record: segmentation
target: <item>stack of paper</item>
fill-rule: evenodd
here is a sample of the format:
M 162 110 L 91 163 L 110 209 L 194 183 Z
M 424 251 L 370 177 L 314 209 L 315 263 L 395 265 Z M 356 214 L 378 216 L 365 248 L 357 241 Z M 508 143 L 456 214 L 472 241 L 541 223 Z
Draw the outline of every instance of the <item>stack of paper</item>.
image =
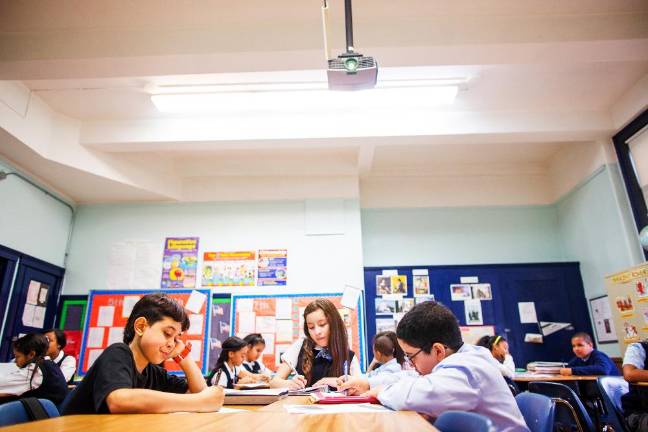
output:
M 247 390 L 225 389 L 225 396 L 224 405 L 267 405 L 285 397 L 288 395 L 288 388 L 278 388 L 276 389 L 253 389 Z
M 532 362 L 527 365 L 527 370 L 535 373 L 550 374 L 559 374 L 561 368 L 565 367 L 565 363 L 559 362 L 543 362 L 537 361 L 539 362 Z

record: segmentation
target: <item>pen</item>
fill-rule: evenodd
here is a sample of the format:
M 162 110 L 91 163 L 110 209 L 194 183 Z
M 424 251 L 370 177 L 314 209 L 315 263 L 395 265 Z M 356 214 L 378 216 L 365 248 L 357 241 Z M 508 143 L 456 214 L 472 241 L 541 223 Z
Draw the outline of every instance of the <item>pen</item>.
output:
M 214 385 L 219 385 L 220 379 L 222 372 L 222 370 L 224 369 L 220 368 L 217 373 L 215 378 Z
M 283 358 L 282 359 L 290 368 L 293 374 L 298 375 L 299 375 L 298 371 L 295 368 L 287 359 Z
M 348 371 L 349 367 L 348 362 L 349 361 L 345 360 L 344 365 L 344 382 L 348 382 Z M 344 391 L 345 395 L 348 395 L 348 389 Z

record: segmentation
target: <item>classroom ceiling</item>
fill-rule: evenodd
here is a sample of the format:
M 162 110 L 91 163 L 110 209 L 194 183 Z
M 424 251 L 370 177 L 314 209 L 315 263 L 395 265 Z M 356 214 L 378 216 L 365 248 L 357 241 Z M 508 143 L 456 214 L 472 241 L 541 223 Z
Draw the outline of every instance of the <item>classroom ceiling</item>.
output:
M 15 119 L 0 114 L 0 128 L 5 129 L 0 154 L 78 203 L 155 200 L 178 201 L 236 199 L 306 198 L 320 193 L 333 183 L 321 179 L 386 177 L 454 175 L 458 172 L 508 176 L 550 173 L 552 157 L 570 146 L 609 138 L 618 127 L 613 118 L 614 105 L 648 73 L 648 2 L 641 0 L 501 0 L 483 1 L 403 0 L 354 0 L 354 42 L 358 51 L 376 57 L 380 66 L 379 81 L 429 79 L 460 79 L 458 99 L 451 105 L 409 111 L 346 107 L 343 101 L 333 110 L 295 108 L 291 111 L 251 109 L 196 116 L 159 113 L 149 96 L 169 86 L 246 83 L 326 82 L 319 1 L 198 1 L 116 0 L 74 1 L 34 0 L 22 1 L 0 0 L 0 80 L 18 82 L 29 96 L 23 117 L 43 115 L 42 124 L 63 124 L 65 138 L 34 137 Z M 331 0 L 330 41 L 334 55 L 343 51 L 343 0 Z M 301 192 L 276 194 L 264 184 L 281 178 L 302 178 Z M 221 194 L 226 187 L 191 190 L 199 182 L 237 185 L 237 193 Z M 36 100 L 45 103 L 41 110 L 32 109 Z M 48 145 L 39 144 L 39 139 L 51 139 Z

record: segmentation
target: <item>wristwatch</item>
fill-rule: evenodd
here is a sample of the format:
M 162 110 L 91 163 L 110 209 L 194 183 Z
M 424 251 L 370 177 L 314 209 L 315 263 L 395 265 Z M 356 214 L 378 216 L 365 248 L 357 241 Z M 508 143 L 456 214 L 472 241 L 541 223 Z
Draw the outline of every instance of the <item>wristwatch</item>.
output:
M 174 357 L 173 358 L 174 361 L 179 364 L 188 356 L 191 351 L 191 342 L 187 342 L 183 351 Z

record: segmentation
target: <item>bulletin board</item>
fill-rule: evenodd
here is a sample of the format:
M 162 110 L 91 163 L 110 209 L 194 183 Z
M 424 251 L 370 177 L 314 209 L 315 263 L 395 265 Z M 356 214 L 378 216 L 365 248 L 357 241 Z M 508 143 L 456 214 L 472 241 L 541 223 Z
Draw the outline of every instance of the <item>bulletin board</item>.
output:
M 56 327 L 62 330 L 66 337 L 66 345 L 63 350 L 65 354 L 74 356 L 76 360 L 80 356 L 83 328 L 88 301 L 87 296 L 75 295 L 62 295 L 59 300 L 59 304 L 57 314 L 57 322 Z
M 362 370 L 366 367 L 365 309 L 363 296 L 359 296 L 357 307 L 351 310 L 341 305 L 342 293 L 323 293 L 296 295 L 292 294 L 278 295 L 232 295 L 232 324 L 233 334 L 242 338 L 251 333 L 261 333 L 266 341 L 266 347 L 263 353 L 263 362 L 270 370 L 275 370 L 280 362 L 280 355 L 288 349 L 292 343 L 303 336 L 303 312 L 308 304 L 318 298 L 325 298 L 333 302 L 342 316 L 349 337 L 350 349 L 354 351 L 358 357 Z
M 83 334 L 79 364 L 78 375 L 84 376 L 94 361 L 106 347 L 116 342 L 122 342 L 123 330 L 133 306 L 139 298 L 146 294 L 157 292 L 160 290 L 144 290 L 104 291 L 92 290 L 88 297 L 88 304 Z M 197 363 L 203 374 L 207 374 L 208 330 L 210 325 L 211 311 L 210 290 L 165 290 L 163 292 L 186 306 L 191 299 L 198 300 L 202 299 L 202 303 L 196 308 L 197 314 L 189 312 L 189 317 L 192 325 L 186 335 L 185 340 L 191 341 L 193 346 L 191 355 Z M 178 375 L 184 374 L 175 362 L 169 360 L 163 365 L 170 373 Z
M 642 341 L 648 337 L 648 264 L 644 264 L 609 276 L 605 278 L 611 315 L 620 345 L 621 351 L 623 356 L 628 345 L 632 343 Z

